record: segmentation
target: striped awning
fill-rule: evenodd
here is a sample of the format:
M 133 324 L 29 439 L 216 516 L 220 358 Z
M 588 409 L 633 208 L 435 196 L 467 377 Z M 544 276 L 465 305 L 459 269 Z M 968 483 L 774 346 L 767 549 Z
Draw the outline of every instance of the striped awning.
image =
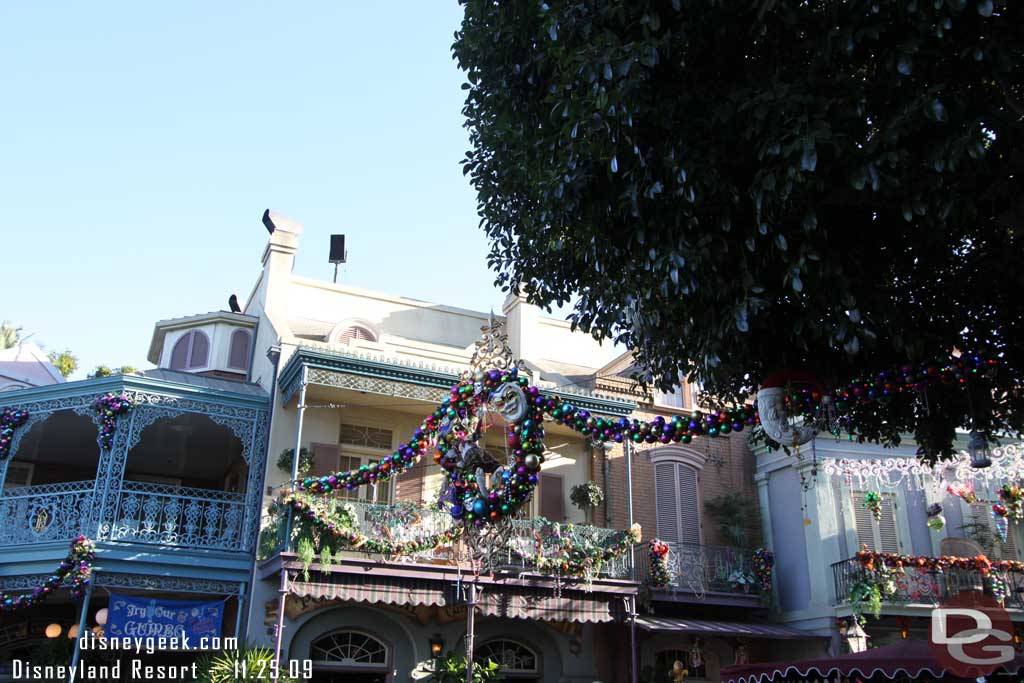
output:
M 554 621 L 597 623 L 620 621 L 624 615 L 624 607 L 621 597 L 574 591 L 564 591 L 558 597 L 549 589 L 523 589 L 494 585 L 485 587 L 478 599 L 480 613 L 487 616 Z
M 477 610 L 480 615 L 493 617 L 591 623 L 620 621 L 625 614 L 621 596 L 563 589 L 558 596 L 551 588 L 489 584 L 482 586 L 477 598 Z M 462 607 L 463 603 L 454 601 L 450 582 L 424 579 L 348 574 L 317 575 L 313 581 L 292 581 L 289 585 L 291 593 L 299 597 L 320 601 L 335 600 L 414 607 L 421 606 L 445 606 Z
M 784 625 L 686 619 L 650 616 L 641 616 L 636 619 L 636 627 L 653 632 L 678 632 L 728 636 L 742 636 L 752 638 L 786 639 L 819 637 L 812 633 Z
M 316 581 L 303 582 L 295 581 L 289 583 L 291 593 L 298 596 L 320 600 L 335 599 L 359 602 L 408 606 L 419 606 L 446 605 L 444 585 L 438 582 L 419 579 L 392 577 L 379 577 L 339 574 L 319 577 Z

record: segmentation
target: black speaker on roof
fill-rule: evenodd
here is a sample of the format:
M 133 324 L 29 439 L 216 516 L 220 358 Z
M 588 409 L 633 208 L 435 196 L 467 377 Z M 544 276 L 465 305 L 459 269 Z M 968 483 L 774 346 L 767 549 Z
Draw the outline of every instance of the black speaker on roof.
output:
M 341 234 L 334 234 L 330 236 L 330 243 L 329 262 L 334 264 L 345 263 L 347 256 L 345 248 L 345 235 Z

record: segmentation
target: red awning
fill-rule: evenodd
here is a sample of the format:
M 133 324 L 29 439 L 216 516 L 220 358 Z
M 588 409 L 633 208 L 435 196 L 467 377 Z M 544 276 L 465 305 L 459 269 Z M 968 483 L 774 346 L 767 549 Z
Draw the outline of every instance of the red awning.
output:
M 926 674 L 939 679 L 945 675 L 946 669 L 932 656 L 928 641 L 908 640 L 854 654 L 819 658 L 795 662 L 782 662 L 732 666 L 723 668 L 720 673 L 722 683 L 766 683 L 794 678 L 827 678 L 835 675 L 846 676 L 858 676 L 868 679 L 875 676 L 891 680 L 905 675 L 913 679 Z M 1018 655 L 1016 659 L 1003 666 L 1003 670 L 1013 674 L 1024 668 L 1024 658 Z

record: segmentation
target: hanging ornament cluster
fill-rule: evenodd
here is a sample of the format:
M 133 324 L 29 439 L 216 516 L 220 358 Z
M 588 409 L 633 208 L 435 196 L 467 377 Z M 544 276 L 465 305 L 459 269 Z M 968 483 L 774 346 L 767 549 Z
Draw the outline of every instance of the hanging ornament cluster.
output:
M 648 553 L 650 569 L 649 583 L 653 587 L 658 588 L 662 588 L 670 584 L 670 577 L 668 569 L 668 555 L 670 551 L 668 544 L 658 539 L 651 539 L 648 543 Z
M 1007 517 L 1008 513 L 1007 507 L 1001 503 L 996 503 L 992 505 L 991 512 L 996 530 L 1002 542 L 1005 543 L 1008 535 L 1008 521 Z
M 94 399 L 92 406 L 94 411 L 98 413 L 101 419 L 101 425 L 98 438 L 98 442 L 101 450 L 109 450 L 112 446 L 117 427 L 117 422 L 119 417 L 129 412 L 134 406 L 132 399 L 125 394 L 118 395 L 109 393 Z
M 870 511 L 875 521 L 880 522 L 882 518 L 882 501 L 881 494 L 876 491 L 867 491 L 864 495 L 864 507 Z
M 772 552 L 763 547 L 756 550 L 753 554 L 753 571 L 755 576 L 759 582 L 762 594 L 769 594 L 772 590 L 772 576 L 775 559 Z
M 997 360 L 978 354 L 964 354 L 958 357 L 918 364 L 909 363 L 893 367 L 869 377 L 858 378 L 831 391 L 824 391 L 811 384 L 791 387 L 785 398 L 786 407 L 790 414 L 813 418 L 818 414 L 822 406 L 834 406 L 836 413 L 846 414 L 857 406 L 877 402 L 885 404 L 898 395 L 912 395 L 916 396 L 931 386 L 938 384 L 946 385 L 965 384 L 969 378 L 977 376 L 988 377 L 995 372 L 998 364 Z
M 962 482 L 958 481 L 952 483 L 947 486 L 947 491 L 951 494 L 959 497 L 969 504 L 976 502 L 977 500 L 972 482 Z
M 95 551 L 93 543 L 83 536 L 79 536 L 72 541 L 68 555 L 60 564 L 57 570 L 41 585 L 35 587 L 29 593 L 16 595 L 0 592 L 0 612 L 11 612 L 33 606 L 41 602 L 63 586 L 67 580 L 71 582 L 67 585 L 75 599 L 82 596 L 90 580 Z
M 940 503 L 932 503 L 926 510 L 928 517 L 926 524 L 930 530 L 937 532 L 941 531 L 945 525 L 945 519 L 942 513 L 943 509 Z
M 999 497 L 1006 509 L 1008 516 L 1012 518 L 1014 522 L 1019 522 L 1024 519 L 1024 488 L 1017 484 L 1006 483 L 998 491 Z
M 983 585 L 985 592 L 990 595 L 1001 605 L 1003 605 L 1008 594 L 1008 589 L 1007 582 L 1003 575 L 996 573 L 991 573 L 985 577 Z
M 15 430 L 26 422 L 29 416 L 28 411 L 6 408 L 0 414 L 0 461 L 4 460 L 8 457 L 13 440 Z

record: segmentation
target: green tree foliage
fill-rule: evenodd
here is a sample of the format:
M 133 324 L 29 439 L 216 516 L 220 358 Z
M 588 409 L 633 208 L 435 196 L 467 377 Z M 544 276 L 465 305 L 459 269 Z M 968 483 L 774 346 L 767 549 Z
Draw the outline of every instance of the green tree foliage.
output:
M 69 377 L 78 367 L 78 358 L 72 353 L 70 349 L 66 349 L 62 352 L 53 351 L 49 352 L 48 357 L 51 363 L 61 374 L 65 378 Z
M 87 377 L 90 379 L 100 378 L 126 374 L 134 374 L 138 372 L 134 366 L 128 365 L 112 368 L 106 365 L 99 365 Z
M 3 321 L 0 325 L 0 350 L 12 348 L 18 345 L 20 341 L 20 336 L 22 328 L 13 326 L 9 321 Z
M 437 661 L 432 679 L 438 683 L 466 683 L 467 664 L 465 656 L 450 652 Z M 500 680 L 500 666 L 492 660 L 487 660 L 483 662 L 474 661 L 472 683 L 487 683 Z
M 465 16 L 452 51 L 468 77 L 465 109 L 472 144 L 463 166 L 475 188 L 498 284 L 545 306 L 575 302 L 571 320 L 598 338 L 613 338 L 638 351 L 645 380 L 668 388 L 682 371 L 724 402 L 743 399 L 758 380 L 778 368 L 806 368 L 831 385 L 902 363 L 945 357 L 955 348 L 1003 354 L 996 384 L 933 390 L 924 402 L 897 401 L 858 416 L 858 437 L 892 443 L 914 430 L 928 455 L 948 454 L 955 428 L 976 422 L 984 432 L 1021 431 L 1024 320 L 1021 228 L 1024 210 L 1024 4 L 1007 0 L 880 0 L 818 3 L 597 0 L 556 2 L 464 0 Z

